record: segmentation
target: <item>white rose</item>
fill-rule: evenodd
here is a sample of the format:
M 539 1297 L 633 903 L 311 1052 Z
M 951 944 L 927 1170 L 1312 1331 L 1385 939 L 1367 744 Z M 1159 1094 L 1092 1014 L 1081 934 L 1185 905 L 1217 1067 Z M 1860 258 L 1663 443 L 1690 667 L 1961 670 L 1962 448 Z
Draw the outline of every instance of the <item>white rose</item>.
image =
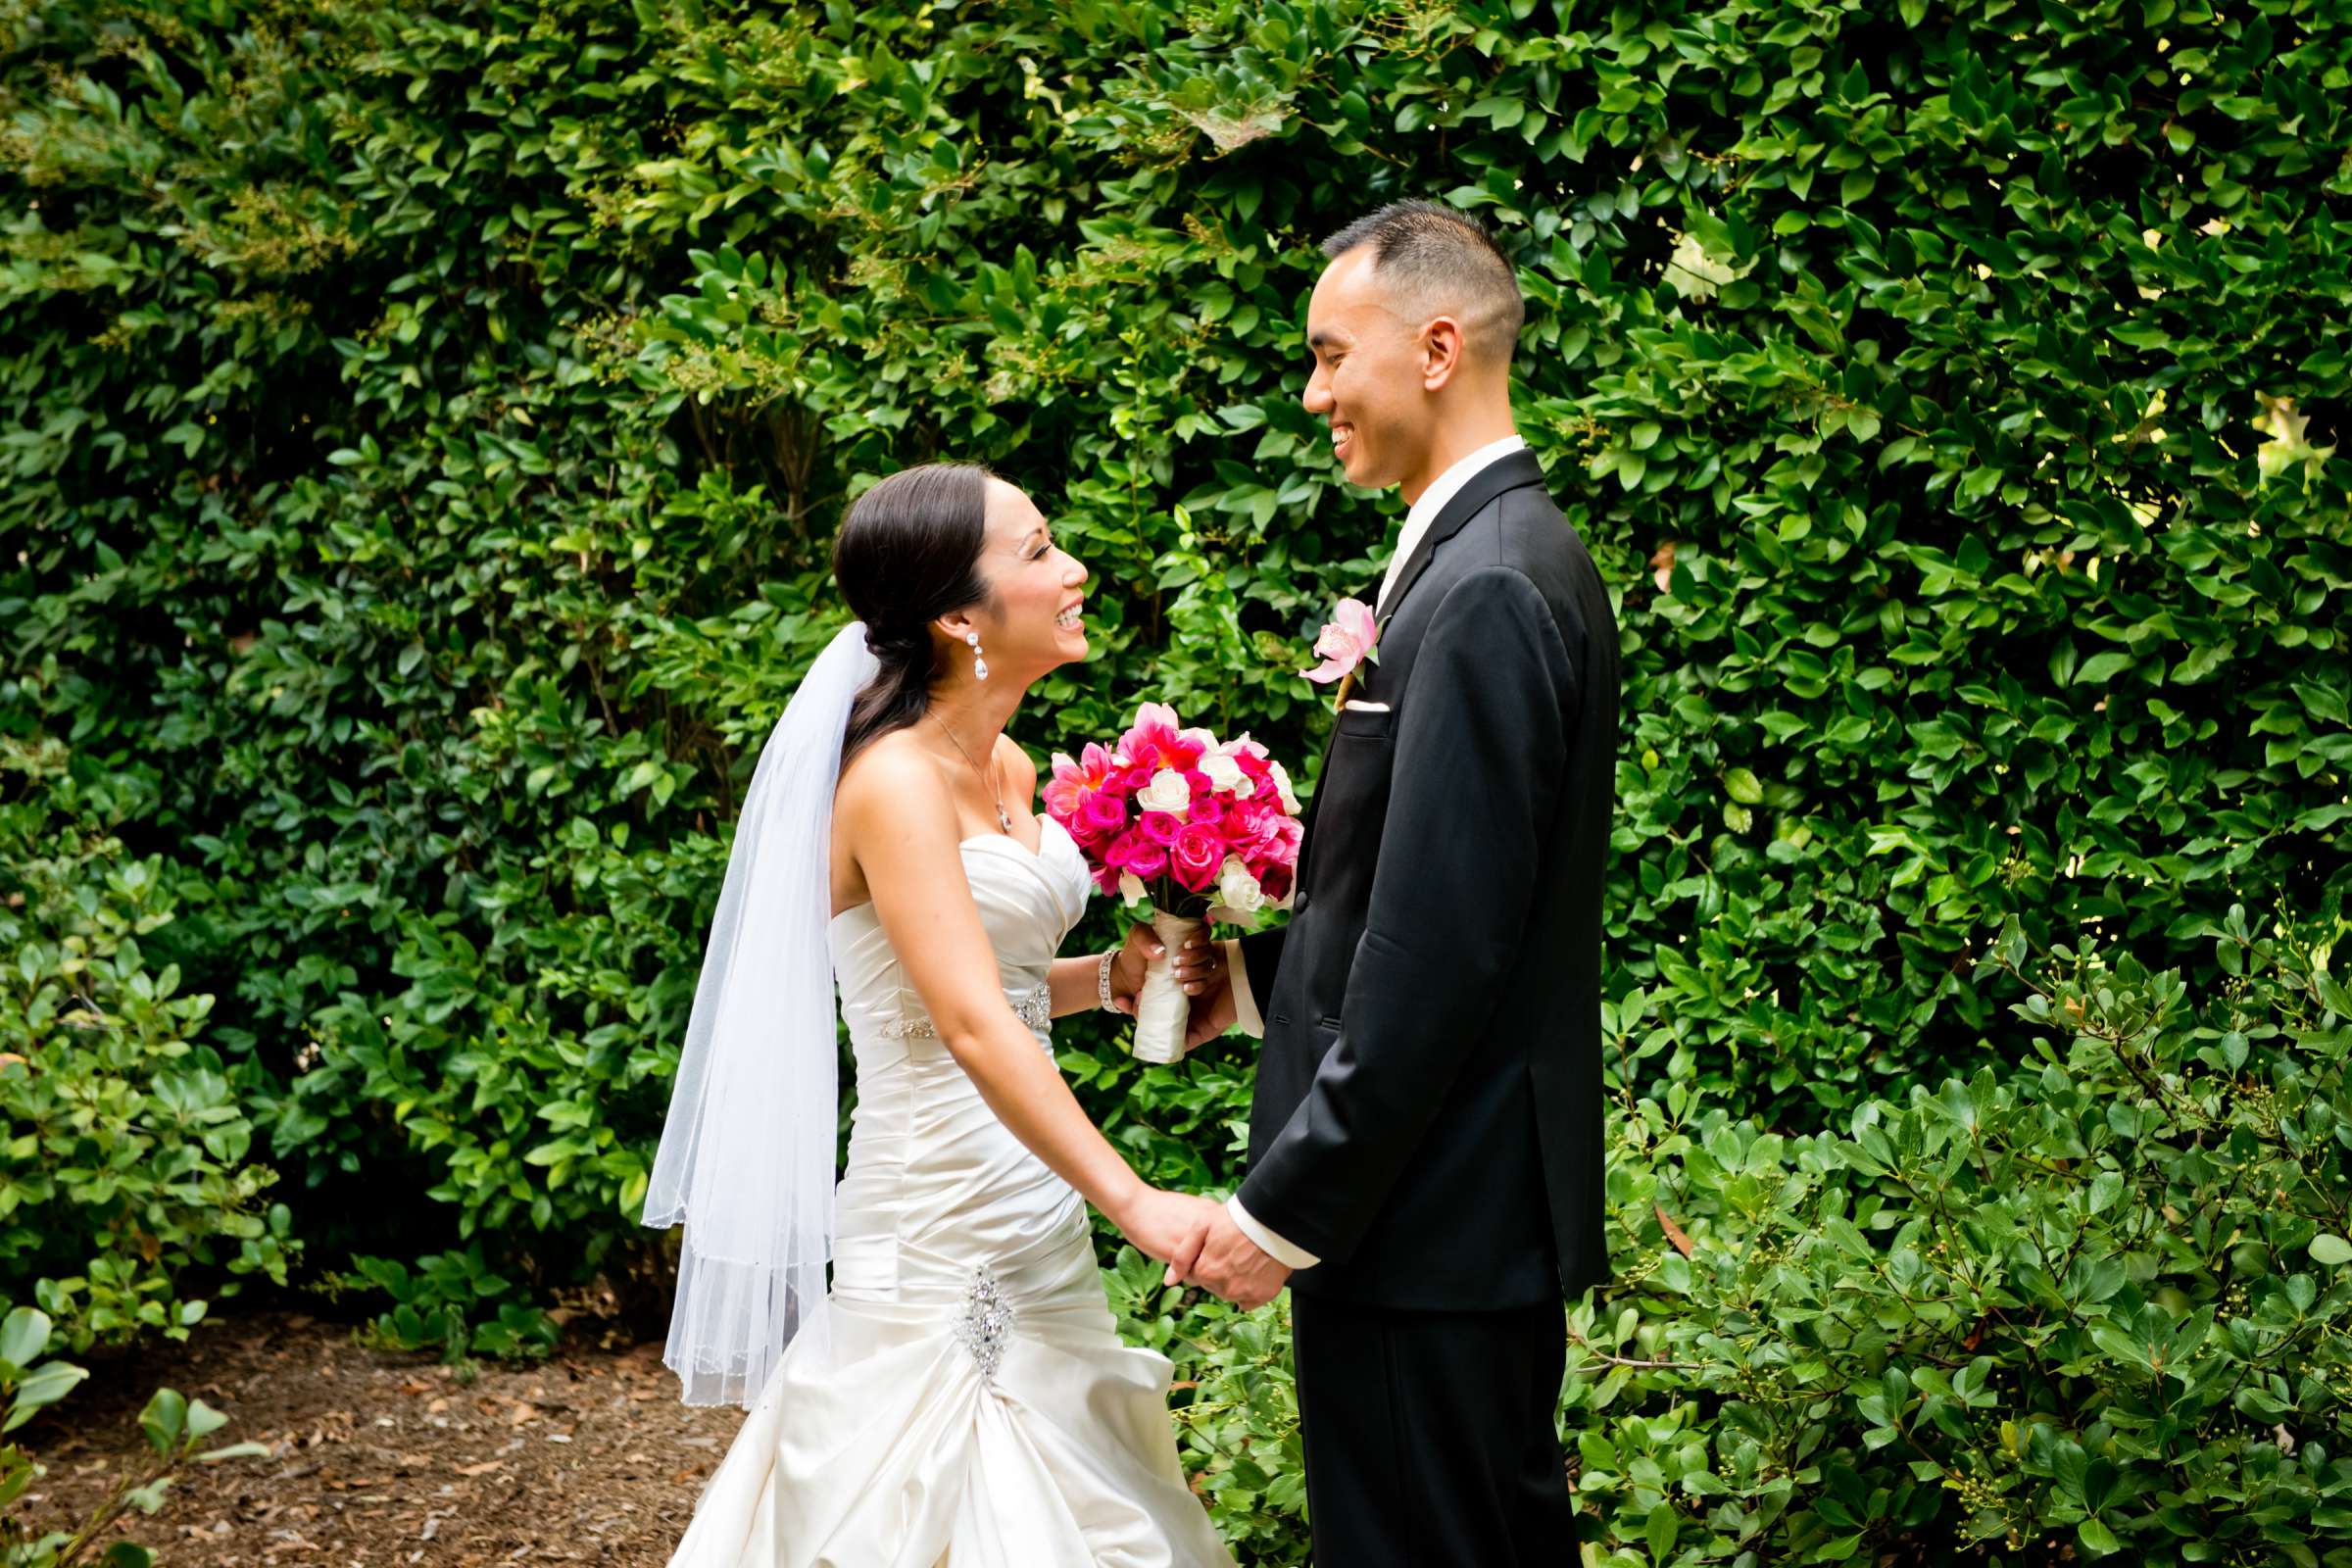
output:
M 1132 873 L 1122 873 L 1119 880 L 1119 888 L 1122 899 L 1130 906 L 1143 902 L 1148 896 L 1148 891 L 1144 883 Z
M 1218 884 L 1220 901 L 1227 906 L 1241 912 L 1252 912 L 1262 907 L 1265 902 L 1261 885 L 1239 857 L 1228 857 L 1221 870 Z
M 1181 816 L 1189 807 L 1190 787 L 1184 775 L 1173 770 L 1163 768 L 1154 774 L 1145 789 L 1135 797 L 1139 808 L 1146 811 L 1158 811 Z
M 1300 805 L 1294 791 L 1290 777 L 1282 764 L 1276 762 L 1269 764 L 1269 775 L 1279 795 L 1286 814 L 1297 818 L 1300 813 Z
M 1224 755 L 1211 755 L 1201 759 L 1200 769 L 1215 788 L 1233 793 L 1238 799 L 1248 799 L 1253 792 L 1254 784 L 1241 769 L 1238 762 L 1233 757 Z

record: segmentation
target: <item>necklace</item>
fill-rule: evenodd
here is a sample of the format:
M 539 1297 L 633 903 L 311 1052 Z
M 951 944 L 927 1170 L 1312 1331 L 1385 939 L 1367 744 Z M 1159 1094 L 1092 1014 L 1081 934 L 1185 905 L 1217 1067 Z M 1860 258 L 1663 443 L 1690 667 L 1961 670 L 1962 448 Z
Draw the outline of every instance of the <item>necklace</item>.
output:
M 1002 800 L 1001 771 L 982 770 L 967 749 L 934 710 L 929 712 L 951 741 L 981 777 L 983 784 L 993 792 L 997 818 L 1004 833 L 1008 836 L 1013 836 L 1013 827 Z

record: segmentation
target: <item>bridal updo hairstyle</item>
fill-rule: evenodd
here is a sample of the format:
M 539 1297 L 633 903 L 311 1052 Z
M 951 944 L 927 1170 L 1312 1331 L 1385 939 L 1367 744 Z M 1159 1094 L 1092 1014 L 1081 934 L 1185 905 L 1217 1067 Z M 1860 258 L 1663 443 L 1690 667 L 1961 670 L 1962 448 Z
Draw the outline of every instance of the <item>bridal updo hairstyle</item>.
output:
M 882 479 L 852 504 L 834 545 L 833 575 L 851 609 L 867 627 L 867 646 L 880 662 L 880 670 L 857 698 L 844 737 L 844 764 L 885 735 L 917 723 L 927 709 L 930 686 L 942 671 L 930 624 L 936 617 L 992 600 L 992 590 L 978 568 L 986 538 L 985 506 L 990 469 L 979 464 L 940 463 L 906 468 Z

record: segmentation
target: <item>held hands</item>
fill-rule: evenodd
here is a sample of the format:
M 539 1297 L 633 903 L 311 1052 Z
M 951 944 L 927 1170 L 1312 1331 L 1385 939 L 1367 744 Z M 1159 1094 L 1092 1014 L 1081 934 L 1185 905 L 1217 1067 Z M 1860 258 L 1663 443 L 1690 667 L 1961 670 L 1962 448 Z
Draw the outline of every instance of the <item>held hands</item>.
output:
M 1210 1200 L 1146 1186 L 1115 1220 L 1128 1241 L 1149 1256 L 1166 1263 L 1163 1285 L 1189 1284 L 1205 1288 L 1249 1311 L 1272 1299 L 1285 1285 L 1292 1270 L 1263 1251 L 1235 1225 L 1225 1206 Z
M 1239 1229 L 1223 1205 L 1215 1205 L 1214 1217 L 1194 1265 L 1184 1276 L 1186 1283 L 1202 1286 L 1247 1311 L 1271 1300 L 1283 1288 L 1292 1270 L 1268 1254 Z
M 1169 1264 L 1163 1283 L 1174 1286 L 1193 1268 L 1214 1221 L 1224 1215 L 1221 1207 L 1207 1199 L 1148 1187 L 1114 1219 L 1131 1244 L 1150 1256 Z

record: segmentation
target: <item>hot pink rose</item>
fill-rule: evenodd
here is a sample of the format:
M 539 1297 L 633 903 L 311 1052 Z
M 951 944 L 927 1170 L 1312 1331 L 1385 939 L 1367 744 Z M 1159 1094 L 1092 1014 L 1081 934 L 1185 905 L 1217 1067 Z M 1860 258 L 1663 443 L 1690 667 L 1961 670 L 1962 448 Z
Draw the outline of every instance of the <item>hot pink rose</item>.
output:
M 1187 821 L 1215 830 L 1226 820 L 1227 809 L 1221 798 L 1212 793 L 1197 792 L 1193 796 L 1187 811 Z
M 1112 886 L 1116 887 L 1117 873 L 1125 872 L 1148 882 L 1167 870 L 1168 853 L 1165 847 L 1152 842 L 1135 829 L 1120 836 L 1102 852 L 1103 861 L 1112 874 Z
M 1222 824 L 1228 840 L 1247 856 L 1260 855 L 1274 839 L 1273 823 L 1283 813 L 1265 799 L 1254 797 L 1232 804 L 1226 812 Z
M 1303 836 L 1303 824 L 1297 819 L 1286 816 L 1277 816 L 1273 824 L 1273 835 L 1263 852 L 1268 863 L 1295 868 Z
M 1109 792 L 1099 790 L 1086 796 L 1078 808 L 1074 822 L 1066 823 L 1073 839 L 1082 845 L 1096 844 L 1117 833 L 1127 826 L 1127 808 L 1124 802 Z
M 1269 902 L 1278 903 L 1290 895 L 1295 873 L 1292 867 L 1284 865 L 1269 865 L 1266 869 L 1256 872 L 1262 892 Z
M 1170 812 L 1148 811 L 1143 813 L 1138 825 L 1138 831 L 1146 842 L 1164 848 L 1175 843 L 1184 823 Z
M 1224 846 L 1221 834 L 1198 824 L 1186 824 L 1169 850 L 1170 868 L 1181 885 L 1191 892 L 1201 893 L 1215 883 L 1223 859 Z

